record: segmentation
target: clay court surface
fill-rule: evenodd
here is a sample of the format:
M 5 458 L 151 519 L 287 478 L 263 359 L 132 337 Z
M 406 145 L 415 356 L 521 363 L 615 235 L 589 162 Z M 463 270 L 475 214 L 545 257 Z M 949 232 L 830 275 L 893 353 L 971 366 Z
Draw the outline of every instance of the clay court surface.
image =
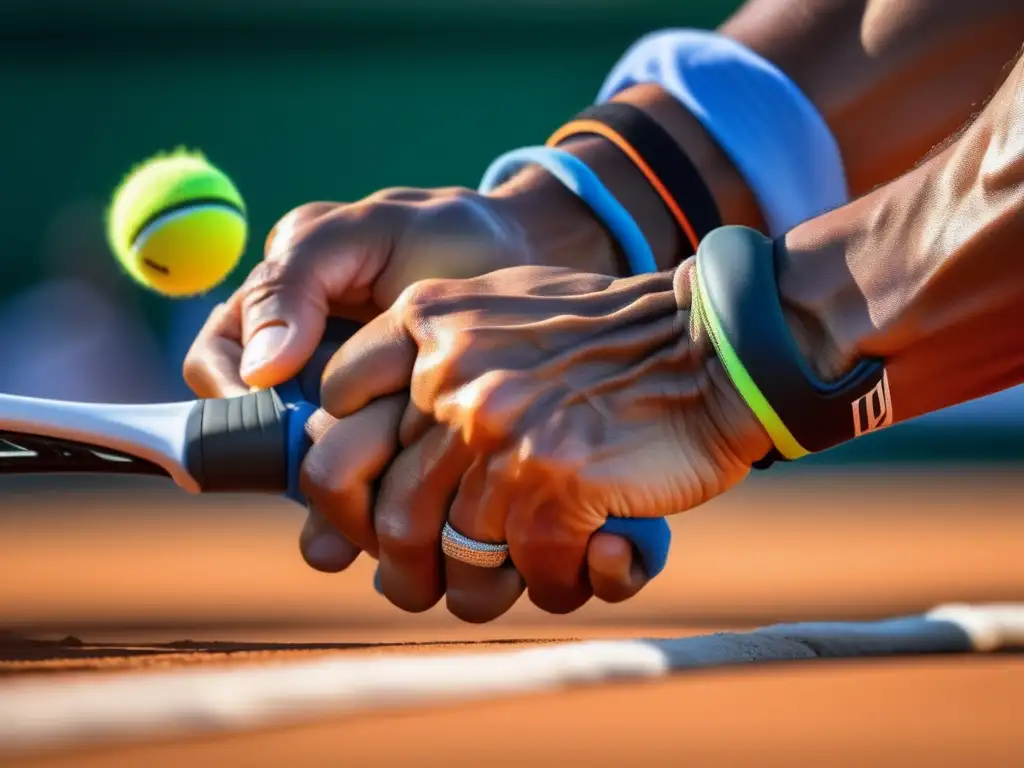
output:
M 511 614 L 484 628 L 459 624 L 439 607 L 418 617 L 401 614 L 372 591 L 370 560 L 343 575 L 325 576 L 306 569 L 294 544 L 303 513 L 283 502 L 250 497 L 192 498 L 148 480 L 106 489 L 95 483 L 7 482 L 0 489 L 0 687 L 31 676 L 58 687 L 73 676 L 129 675 L 141 670 L 271 664 L 318 655 L 466 652 L 579 638 L 677 636 L 794 620 L 870 618 L 924 610 L 942 602 L 1024 600 L 1024 484 L 1017 472 L 944 467 L 925 472 L 784 474 L 757 478 L 725 498 L 676 519 L 673 556 L 665 573 L 634 600 L 621 606 L 591 605 L 569 617 L 546 617 L 524 600 Z M 287 728 L 2 757 L 0 765 L 62 766 L 457 765 L 1024 765 L 1024 655 L 1000 655 L 765 666 L 682 674 L 666 682 L 610 685 L 437 708 L 338 717 Z

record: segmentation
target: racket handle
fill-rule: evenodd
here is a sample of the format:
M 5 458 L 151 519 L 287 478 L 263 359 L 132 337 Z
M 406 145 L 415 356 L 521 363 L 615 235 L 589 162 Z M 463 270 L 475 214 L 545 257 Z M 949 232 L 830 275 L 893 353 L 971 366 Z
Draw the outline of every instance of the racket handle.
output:
M 299 474 L 302 461 L 311 444 L 304 425 L 318 406 L 321 375 L 331 356 L 360 326 L 354 321 L 332 318 L 328 322 L 324 338 L 307 365 L 296 378 L 272 390 L 257 392 L 235 398 L 200 401 L 188 424 L 187 467 L 204 491 L 282 493 L 301 504 L 306 503 L 299 489 Z M 609 518 L 600 530 L 627 538 L 635 547 L 649 576 L 654 577 L 662 571 L 667 560 L 671 537 L 669 526 L 663 518 L 643 519 Z
M 361 326 L 354 321 L 332 318 L 328 322 L 324 336 L 308 363 L 294 379 L 278 387 L 237 397 L 199 400 L 189 417 L 186 429 L 185 465 L 203 492 L 244 492 L 284 494 L 304 504 L 298 489 L 299 467 L 310 444 L 304 430 L 305 423 L 319 405 L 320 380 L 322 373 L 333 354 Z

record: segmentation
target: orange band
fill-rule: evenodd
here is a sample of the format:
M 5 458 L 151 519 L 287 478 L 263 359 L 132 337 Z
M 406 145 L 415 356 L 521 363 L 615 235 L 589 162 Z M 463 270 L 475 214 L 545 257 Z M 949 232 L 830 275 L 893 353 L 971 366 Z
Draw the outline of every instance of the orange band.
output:
M 627 156 L 630 160 L 644 175 L 653 189 L 657 192 L 677 223 L 686 235 L 694 251 L 698 248 L 700 241 L 687 217 L 658 177 L 642 157 L 624 137 L 607 125 L 599 121 L 582 119 L 569 122 L 557 130 L 546 142 L 547 146 L 554 147 L 572 136 L 583 134 L 599 135 L 612 143 Z

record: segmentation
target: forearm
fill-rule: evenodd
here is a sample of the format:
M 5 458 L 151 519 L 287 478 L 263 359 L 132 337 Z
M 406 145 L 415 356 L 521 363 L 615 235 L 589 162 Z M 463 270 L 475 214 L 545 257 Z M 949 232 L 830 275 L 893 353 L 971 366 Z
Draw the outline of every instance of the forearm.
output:
M 773 62 L 802 89 L 822 115 L 838 141 L 851 193 L 854 197 L 904 172 L 933 146 L 959 127 L 998 83 L 1006 63 L 1024 36 L 1024 10 L 1010 0 L 978 0 L 967 8 L 947 0 L 810 0 L 795 6 L 785 0 L 751 0 L 718 30 Z M 541 168 L 528 168 L 496 194 L 523 225 L 545 263 L 607 273 L 618 272 L 614 243 L 579 201 Z M 742 175 L 697 118 L 659 84 L 647 83 L 626 88 L 612 98 L 640 108 L 660 124 L 692 161 L 711 194 L 725 224 L 741 224 L 767 232 L 763 212 Z M 598 136 L 581 136 L 561 146 L 585 161 L 631 214 L 650 243 L 659 267 L 667 270 L 692 253 L 692 245 L 681 236 L 668 209 L 637 168 L 615 146 Z M 591 251 L 573 250 L 586 244 Z
M 904 420 L 1015 385 L 1024 379 L 1024 262 L 1018 257 L 1024 234 L 1024 62 L 1022 58 L 978 118 L 957 140 L 910 173 L 844 207 L 798 227 L 787 235 L 779 270 L 780 292 L 797 337 L 821 376 L 834 380 L 859 358 L 885 358 L 896 420 Z
M 718 30 L 754 50 L 784 71 L 806 94 L 826 119 L 841 148 L 851 193 L 855 197 L 905 172 L 935 145 L 957 130 L 1006 75 L 1004 68 L 1024 39 L 1024 7 L 1014 0 L 976 0 L 967 3 L 948 0 L 805 0 L 797 4 L 786 0 L 750 0 Z

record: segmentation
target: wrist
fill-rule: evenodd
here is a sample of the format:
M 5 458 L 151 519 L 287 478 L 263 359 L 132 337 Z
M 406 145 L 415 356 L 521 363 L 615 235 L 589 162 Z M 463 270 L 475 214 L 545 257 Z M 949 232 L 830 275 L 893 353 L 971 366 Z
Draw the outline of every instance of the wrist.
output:
M 936 206 L 926 191 L 930 188 L 928 168 L 922 168 L 849 204 L 796 227 L 776 242 L 775 255 L 780 302 L 796 343 L 816 375 L 824 382 L 836 381 L 861 359 L 872 357 L 887 358 L 912 341 L 913 329 L 903 327 L 904 314 L 914 275 L 915 250 L 922 242 L 914 237 L 913 218 Z
M 863 308 L 863 298 L 858 292 L 858 286 L 846 266 L 856 239 L 848 232 L 841 231 L 825 233 L 818 227 L 812 228 L 805 225 L 793 230 L 778 241 L 775 249 L 780 298 L 783 312 L 795 342 L 810 367 L 822 382 L 836 381 L 851 367 L 868 334 L 858 304 Z
M 488 195 L 508 220 L 519 223 L 539 263 L 621 276 L 623 259 L 615 240 L 586 205 L 543 169 L 529 166 Z M 643 110 L 663 128 L 689 158 L 706 185 L 725 223 L 744 225 L 763 230 L 767 227 L 753 194 L 738 171 L 699 122 L 667 92 L 654 84 L 639 84 L 612 98 Z M 646 177 L 620 149 L 602 137 L 582 135 L 563 142 L 559 148 L 579 158 L 600 177 L 605 187 L 631 215 L 648 242 L 659 269 L 670 269 L 692 253 L 692 246 L 681 238 L 673 217 Z
M 666 200 L 666 177 L 652 179 L 651 174 L 658 176 L 656 166 L 645 165 L 630 154 L 628 138 L 617 141 L 599 131 L 582 128 L 557 141 L 559 148 L 579 157 L 600 176 L 606 187 L 629 212 L 645 235 L 659 269 L 671 269 L 695 251 L 694 235 L 699 239 L 709 230 L 702 216 L 691 221 L 687 203 L 678 207 L 686 196 L 672 195 L 673 200 Z M 610 103 L 632 107 L 661 129 L 665 141 L 671 142 L 684 157 L 680 158 L 699 178 L 696 183 L 703 187 L 718 223 L 740 224 L 763 230 L 766 226 L 753 194 L 743 178 L 698 120 L 669 93 L 657 85 L 641 84 L 626 89 L 610 98 Z M 700 204 L 701 195 L 696 192 L 695 204 Z
M 779 266 L 782 301 L 805 318 L 818 364 L 833 369 L 868 356 L 885 359 L 897 420 L 903 421 L 1019 384 L 1024 364 L 1018 319 L 1022 290 L 1015 268 L 1021 233 L 1020 181 L 1024 168 L 1018 148 L 1007 138 L 1017 121 L 1024 70 L 1023 59 L 982 113 L 961 135 L 912 172 L 845 207 L 795 229 L 786 238 L 786 255 Z
M 547 266 L 563 267 L 595 274 L 617 275 L 621 271 L 618 265 L 623 261 L 614 239 L 585 203 L 545 170 L 537 166 L 529 166 L 486 196 L 490 203 L 503 219 L 520 230 L 536 263 Z
M 884 360 L 894 403 L 894 421 L 903 421 L 987 393 L 961 387 L 964 377 L 956 373 L 963 361 L 950 351 L 969 316 L 984 317 L 971 302 L 958 301 L 952 265 L 972 248 L 972 241 L 984 251 L 991 247 L 991 238 L 977 238 L 976 223 L 957 219 L 956 211 L 982 211 L 984 203 L 970 197 L 980 188 L 970 170 L 957 165 L 954 144 L 926 164 L 850 204 L 791 230 L 776 248 L 780 298 L 795 340 L 819 379 L 829 382 L 839 379 L 861 360 L 872 358 Z M 935 190 L 954 190 L 959 182 L 958 205 L 952 208 L 946 193 L 936 195 Z M 973 346 L 978 353 L 991 339 L 975 332 Z
M 794 228 L 776 243 L 776 266 L 781 303 L 795 339 L 809 364 L 823 381 L 836 381 L 862 358 L 892 358 L 917 343 L 929 331 L 911 315 L 913 297 L 922 292 L 931 277 L 941 243 L 948 211 L 944 198 L 932 191 L 947 186 L 945 157 L 937 157 L 929 163 L 859 199 Z

